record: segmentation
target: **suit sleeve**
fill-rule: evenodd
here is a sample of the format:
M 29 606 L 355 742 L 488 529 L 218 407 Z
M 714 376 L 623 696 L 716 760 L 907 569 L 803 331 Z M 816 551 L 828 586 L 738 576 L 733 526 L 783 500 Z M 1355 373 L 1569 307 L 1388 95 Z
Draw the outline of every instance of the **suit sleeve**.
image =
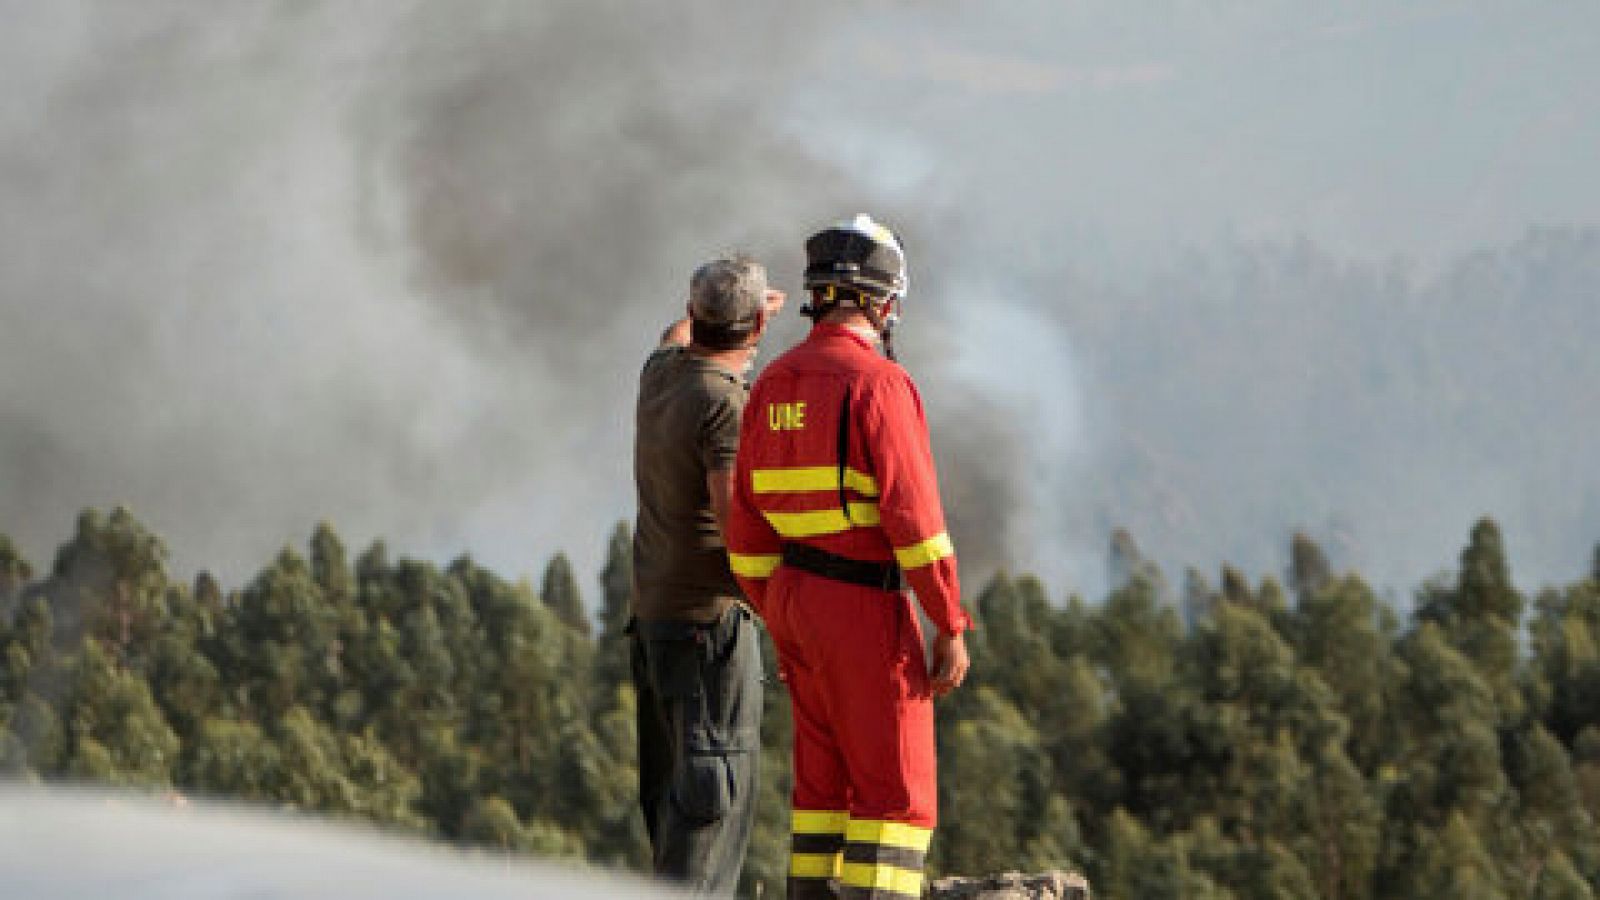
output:
M 728 514 L 725 538 L 728 550 L 730 567 L 746 597 L 758 615 L 764 615 L 763 607 L 767 585 L 771 575 L 780 563 L 780 539 L 754 502 L 750 471 L 754 463 L 753 454 L 747 450 L 752 446 L 752 430 L 758 424 L 751 410 L 757 407 L 753 401 L 745 406 L 740 433 L 740 446 L 745 449 L 737 454 L 734 461 L 735 479 Z
M 960 605 L 960 590 L 955 551 L 946 529 L 924 409 L 915 387 L 903 370 L 898 370 L 874 382 L 867 394 L 861 422 L 880 490 L 879 503 L 881 523 L 901 567 L 925 612 L 943 634 L 957 634 L 971 627 L 971 619 Z

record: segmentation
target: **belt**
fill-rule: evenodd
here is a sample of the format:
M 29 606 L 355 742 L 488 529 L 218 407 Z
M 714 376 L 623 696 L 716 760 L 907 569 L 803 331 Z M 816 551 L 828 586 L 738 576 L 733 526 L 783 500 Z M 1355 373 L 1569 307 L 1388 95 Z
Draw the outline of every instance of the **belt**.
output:
M 803 571 L 833 580 L 886 591 L 897 592 L 907 589 L 902 569 L 895 563 L 857 560 L 835 554 L 807 544 L 786 542 L 781 545 L 781 557 L 784 564 Z
M 623 631 L 647 640 L 668 641 L 690 640 L 701 641 L 708 637 L 718 637 L 724 632 L 738 627 L 739 622 L 751 616 L 744 603 L 732 603 L 718 618 L 708 622 L 702 622 L 680 619 L 643 620 L 631 615 Z

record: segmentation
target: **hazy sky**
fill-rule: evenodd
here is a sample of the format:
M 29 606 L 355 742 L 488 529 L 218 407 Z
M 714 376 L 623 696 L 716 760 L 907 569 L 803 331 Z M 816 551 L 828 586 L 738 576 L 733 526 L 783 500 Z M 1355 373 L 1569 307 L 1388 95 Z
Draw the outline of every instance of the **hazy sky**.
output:
M 1062 3 L 1039 0 L 985 5 L 981 16 L 964 4 L 936 5 L 938 12 L 910 16 L 899 4 L 880 4 L 873 27 L 831 46 L 835 72 L 854 70 L 859 77 L 829 78 L 825 95 L 808 100 L 796 118 L 819 113 L 849 130 L 876 116 L 936 196 L 992 229 L 1022 209 L 1023 220 L 1098 236 L 1120 258 L 1226 235 L 1278 238 L 1303 234 L 1341 255 L 1446 257 L 1514 238 L 1530 223 L 1593 222 L 1600 207 L 1600 181 L 1592 172 L 1600 151 L 1600 6 L 1580 0 L 1524 5 L 1493 2 L 1345 3 Z
M 355 544 L 384 535 L 397 551 L 444 559 L 465 550 L 514 577 L 563 548 L 591 572 L 611 522 L 632 515 L 628 463 L 633 376 L 655 333 L 680 307 L 689 272 L 707 255 L 747 248 L 770 260 L 778 283 L 797 293 L 798 245 L 809 229 L 865 208 L 901 224 L 911 246 L 913 297 L 901 340 L 939 428 L 953 509 L 975 560 L 1007 559 L 1080 585 L 1095 585 L 1104 536 L 1059 512 L 1117 462 L 1098 455 L 1120 423 L 1114 410 L 1091 415 L 1104 379 L 1063 325 L 1062 297 L 1018 287 L 1074 277 L 1109 285 L 1165 276 L 1184 254 L 1244 241 L 1309 239 L 1325 252 L 1363 262 L 1402 256 L 1433 272 L 1477 249 L 1512 242 L 1532 224 L 1600 224 L 1600 6 L 1592 2 L 1506 3 L 1084 3 L 751 5 L 727 3 L 0 3 L 0 429 L 0 527 L 44 563 L 80 508 L 125 503 L 169 540 L 180 570 L 210 564 L 234 582 L 327 517 Z M 1220 556 L 1241 542 L 1279 548 L 1282 522 L 1243 518 L 1224 540 L 1190 542 Z M 1388 567 L 1418 578 L 1450 560 L 1434 554 Z M 1436 545 L 1456 546 L 1470 523 L 1446 521 Z M 800 333 L 791 319 L 769 353 Z

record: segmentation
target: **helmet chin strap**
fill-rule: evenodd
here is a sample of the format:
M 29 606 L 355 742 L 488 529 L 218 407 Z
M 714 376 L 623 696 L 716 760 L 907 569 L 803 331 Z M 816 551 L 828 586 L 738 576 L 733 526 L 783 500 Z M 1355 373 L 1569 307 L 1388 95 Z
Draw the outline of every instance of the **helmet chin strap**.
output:
M 863 304 L 861 308 L 874 328 L 878 332 L 884 349 L 885 356 L 892 361 L 897 361 L 893 348 L 892 339 L 893 330 L 898 323 L 900 316 L 895 310 L 895 297 L 892 295 L 882 304 L 886 312 L 881 315 L 877 312 L 877 307 L 871 302 Z
M 892 294 L 880 304 L 864 296 L 858 296 L 854 306 L 861 311 L 879 337 L 886 357 L 892 361 L 896 361 L 892 343 L 892 333 L 900 318 L 898 307 L 899 294 Z M 835 285 L 827 285 L 821 302 L 804 304 L 800 309 L 801 313 L 816 322 L 840 305 Z M 885 311 L 881 314 L 877 311 L 880 305 Z

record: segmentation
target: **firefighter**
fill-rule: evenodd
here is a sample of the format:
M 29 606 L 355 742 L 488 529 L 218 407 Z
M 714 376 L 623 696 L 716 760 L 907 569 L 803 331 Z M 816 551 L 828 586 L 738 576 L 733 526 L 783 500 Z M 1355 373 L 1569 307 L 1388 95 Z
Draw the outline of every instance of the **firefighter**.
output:
M 654 871 L 702 895 L 731 896 L 737 884 L 753 825 L 763 680 L 756 627 L 732 575 L 721 532 L 731 490 L 739 424 L 746 396 L 745 377 L 766 323 L 782 307 L 783 293 L 768 288 L 765 268 L 747 257 L 706 262 L 691 279 L 687 317 L 669 327 L 641 373 L 636 418 L 635 475 L 638 498 L 630 649 L 637 702 L 640 801 L 650 839 Z
M 727 536 L 731 568 L 768 627 L 792 701 L 794 777 L 789 897 L 920 898 L 924 859 L 937 817 L 933 698 L 960 685 L 969 664 L 963 636 L 971 621 L 961 606 L 955 553 L 945 527 L 922 402 L 908 373 L 893 360 L 891 338 L 907 283 L 901 242 L 888 228 L 863 215 L 816 233 L 806 241 L 809 336 L 768 366 L 754 385 L 743 417 Z M 908 588 L 937 629 L 930 666 Z

